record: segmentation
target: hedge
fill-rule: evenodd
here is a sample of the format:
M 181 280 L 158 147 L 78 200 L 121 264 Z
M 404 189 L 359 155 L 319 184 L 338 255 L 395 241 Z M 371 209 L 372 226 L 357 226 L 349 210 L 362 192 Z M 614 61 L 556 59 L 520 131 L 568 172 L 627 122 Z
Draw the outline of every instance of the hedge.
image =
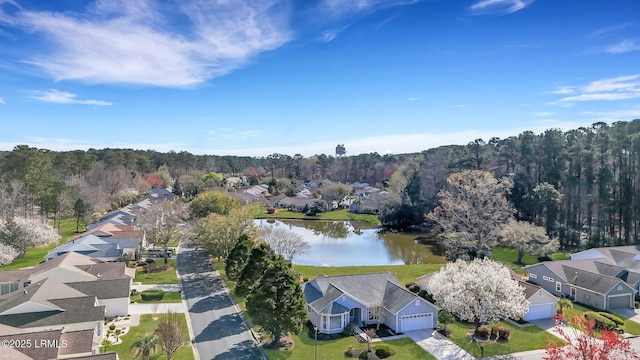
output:
M 165 292 L 162 290 L 145 290 L 140 293 L 142 301 L 159 301 L 163 299 Z
M 584 312 L 584 316 L 586 319 L 594 322 L 594 328 L 600 330 L 606 329 L 607 330 L 611 330 L 616 327 L 616 323 L 608 318 L 601 315 L 597 313 L 592 311 Z
M 620 326 L 624 325 L 624 321 L 617 316 L 616 315 L 604 312 L 598 312 L 598 314 L 612 321 L 617 325 Z

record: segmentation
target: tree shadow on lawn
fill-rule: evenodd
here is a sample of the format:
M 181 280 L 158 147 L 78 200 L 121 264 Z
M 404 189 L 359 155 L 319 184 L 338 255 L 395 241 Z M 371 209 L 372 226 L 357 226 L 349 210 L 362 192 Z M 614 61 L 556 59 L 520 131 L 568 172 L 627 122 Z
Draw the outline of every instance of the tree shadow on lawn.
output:
M 216 320 L 212 321 L 200 334 L 196 335 L 194 342 L 203 342 L 221 339 L 230 336 L 239 334 L 246 331 L 245 325 L 243 324 L 243 320 L 238 313 L 225 315 Z
M 233 306 L 234 304 L 228 294 L 224 293 L 220 293 L 215 295 L 204 298 L 195 303 L 189 310 L 192 313 L 203 313 L 212 310 L 218 310 Z

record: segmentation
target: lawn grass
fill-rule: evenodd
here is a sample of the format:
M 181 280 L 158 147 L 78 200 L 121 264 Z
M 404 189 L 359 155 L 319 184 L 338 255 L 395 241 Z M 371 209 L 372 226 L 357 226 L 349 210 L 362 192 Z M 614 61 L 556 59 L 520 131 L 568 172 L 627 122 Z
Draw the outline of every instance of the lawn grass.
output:
M 503 342 L 474 343 L 468 336 L 468 332 L 476 327 L 476 325 L 457 321 L 446 326 L 454 331 L 449 339 L 474 356 L 479 358 L 482 354 L 480 345 L 484 345 L 484 357 L 495 356 L 540 349 L 547 347 L 547 339 L 557 344 L 564 344 L 563 340 L 536 326 L 523 327 L 519 327 L 503 321 L 493 324 L 488 325 L 488 327 L 497 326 L 505 327 L 509 329 L 511 333 L 510 340 Z
M 177 279 L 175 259 L 168 259 L 169 269 L 165 271 L 152 273 L 144 273 L 142 267 L 137 267 L 134 282 L 139 282 L 143 284 L 178 284 L 178 279 Z M 164 263 L 164 260 L 160 260 L 156 262 L 160 265 Z
M 314 358 L 314 352 L 316 349 L 314 339 L 309 337 L 304 330 L 301 334 L 292 336 L 294 343 L 292 350 L 286 351 L 282 350 L 264 349 L 270 360 L 308 360 Z M 372 349 L 387 344 L 396 354 L 388 359 L 399 360 L 432 360 L 437 359 L 417 345 L 411 339 L 405 338 L 393 340 L 373 343 Z M 368 347 L 366 343 L 359 343 L 353 336 L 333 340 L 317 341 L 317 359 L 345 359 L 345 353 L 351 345 L 354 350 L 364 350 Z
M 155 330 L 162 316 L 158 314 L 158 319 L 153 320 L 151 314 L 145 314 L 141 316 L 139 325 L 130 328 L 128 333 L 122 336 L 121 335 L 122 343 L 108 347 L 107 352 L 113 351 L 117 352 L 120 360 L 134 360 L 134 354 L 130 348 L 134 341 L 140 336 L 142 336 L 147 333 L 153 333 Z M 172 359 L 179 360 L 193 360 L 194 358 L 193 351 L 191 345 L 183 345 L 176 353 Z M 186 321 L 184 314 L 177 314 L 181 323 L 185 343 L 189 341 L 189 334 Z M 166 359 L 165 355 L 158 346 L 155 353 L 148 360 L 157 360 Z
M 376 215 L 370 214 L 359 214 L 351 212 L 347 210 L 335 210 L 321 213 L 316 216 L 307 216 L 302 213 L 281 209 L 277 209 L 276 213 L 272 214 L 267 214 L 265 210 L 259 206 L 255 206 L 252 210 L 254 218 L 259 219 L 267 218 L 280 219 L 295 219 L 318 220 L 333 220 L 356 221 L 363 221 L 378 225 L 380 225 L 380 222 Z
M 141 299 L 141 295 L 139 293 L 130 297 L 130 301 L 133 302 L 142 304 L 161 303 L 179 303 L 182 301 L 181 294 L 180 292 L 165 292 L 163 299 L 159 301 L 145 301 Z
M 361 274 L 380 272 L 387 271 L 393 273 L 402 285 L 408 282 L 415 282 L 418 277 L 423 275 L 432 273 L 439 270 L 444 264 L 426 264 L 404 265 L 390 265 L 368 266 L 323 267 L 317 266 L 297 265 L 293 264 L 294 269 L 300 272 L 304 278 L 311 279 L 322 274 L 329 276 Z
M 550 256 L 551 259 L 555 261 L 564 260 L 569 260 L 571 257 L 571 253 L 567 252 L 556 252 Z
M 584 312 L 591 311 L 599 312 L 602 310 L 592 309 L 579 304 L 573 303 L 573 308 L 564 308 L 564 313 L 567 317 L 569 321 L 569 325 L 577 329 L 580 327 L 570 321 L 576 316 L 584 318 Z M 640 335 L 640 323 L 633 321 L 618 314 L 613 314 L 625 321 L 621 327 L 624 331 L 632 335 Z M 594 333 L 599 337 L 599 331 L 594 328 Z
M 75 219 L 72 218 L 68 219 L 60 219 L 60 226 L 59 230 L 62 238 L 61 243 L 66 241 L 71 237 L 80 234 L 76 232 L 76 223 Z M 82 225 L 79 227 L 80 233 L 86 230 Z
M 513 269 L 519 274 L 524 274 L 525 272 L 521 265 L 529 265 L 533 264 L 538 263 L 538 259 L 530 254 L 525 254 L 522 260 L 522 264 L 516 264 L 518 254 L 517 250 L 511 248 L 501 247 L 497 247 L 492 251 L 491 255 L 491 259 L 502 263 L 508 266 Z

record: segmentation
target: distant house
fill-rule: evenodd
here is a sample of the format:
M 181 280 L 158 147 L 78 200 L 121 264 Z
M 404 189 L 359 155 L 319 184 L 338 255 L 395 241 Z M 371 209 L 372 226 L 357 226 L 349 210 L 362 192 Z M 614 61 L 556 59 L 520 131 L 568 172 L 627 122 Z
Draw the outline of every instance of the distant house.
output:
M 108 231 L 104 229 L 109 228 L 130 227 L 111 224 L 104 224 L 89 231 L 84 235 L 75 238 L 51 250 L 45 257 L 45 262 L 69 252 L 76 252 L 103 261 L 117 261 L 125 256 L 131 259 L 136 259 L 141 248 L 144 232 L 136 230 L 114 231 Z
M 439 308 L 401 286 L 390 272 L 381 273 L 339 276 L 319 276 L 304 283 L 303 288 L 306 301 L 309 320 L 318 327 L 319 332 L 327 334 L 340 333 L 349 322 L 358 325 L 362 323 L 375 324 L 381 318 L 383 323 L 397 333 L 422 329 L 431 329 L 436 328 Z
M 304 210 L 310 206 L 312 206 L 315 201 L 319 201 L 316 199 L 312 199 L 301 197 L 283 197 L 273 202 L 273 206 L 276 208 L 282 208 L 298 212 L 304 212 Z

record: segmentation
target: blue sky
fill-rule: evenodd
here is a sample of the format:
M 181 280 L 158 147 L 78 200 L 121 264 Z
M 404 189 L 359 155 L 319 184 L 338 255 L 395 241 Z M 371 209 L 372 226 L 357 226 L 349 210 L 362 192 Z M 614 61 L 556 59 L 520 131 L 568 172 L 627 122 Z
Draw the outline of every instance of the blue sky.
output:
M 291 155 L 334 154 L 335 144 L 344 143 L 348 154 L 417 152 L 445 144 L 464 144 L 477 138 L 508 137 L 529 129 L 538 133 L 552 127 L 566 130 L 599 122 L 629 121 L 640 117 L 640 2 L 636 0 L 295 0 L 222 1 L 78 0 L 37 1 L 0 0 L 0 150 L 10 150 L 19 143 L 54 150 L 118 147 L 124 148 L 187 151 L 197 154 L 264 156 L 275 152 Z

